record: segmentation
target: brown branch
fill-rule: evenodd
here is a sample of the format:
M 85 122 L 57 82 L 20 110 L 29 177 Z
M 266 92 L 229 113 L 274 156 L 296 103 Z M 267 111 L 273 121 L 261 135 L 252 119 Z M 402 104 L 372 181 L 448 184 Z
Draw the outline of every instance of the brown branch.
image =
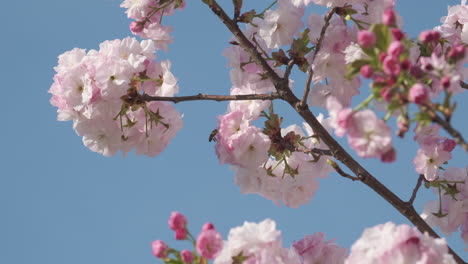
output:
M 282 98 L 276 93 L 266 94 L 256 94 L 234 95 L 209 95 L 200 93 L 200 94 L 189 96 L 163 97 L 165 96 L 151 96 L 144 93 L 141 97 L 145 102 L 156 101 L 168 101 L 176 103 L 187 101 L 195 101 L 199 100 L 212 101 L 229 101 L 252 100 L 273 100 Z
M 314 71 L 312 67 L 313 64 L 317 55 L 321 48 L 325 35 L 327 29 L 330 23 L 330 21 L 332 17 L 336 10 L 336 8 L 332 8 L 327 14 L 324 19 L 325 23 L 322 28 L 319 37 L 315 46 L 314 52 L 311 59 L 310 63 L 310 67 L 308 71 L 308 77 L 301 102 L 301 105 L 304 106 L 307 104 L 307 98 L 310 91 L 311 82 L 314 74 Z
M 269 79 L 271 80 L 282 99 L 288 102 L 295 110 L 311 127 L 320 137 L 323 142 L 329 147 L 335 158 L 345 165 L 365 184 L 373 190 L 390 204 L 418 228 L 422 232 L 428 232 L 432 237 L 439 238 L 436 232 L 421 218 L 412 205 L 409 205 L 401 199 L 378 180 L 364 168 L 348 153 L 344 149 L 327 131 L 320 123 L 306 105 L 301 104 L 301 102 L 290 89 L 288 81 L 281 78 L 268 64 L 242 32 L 234 21 L 230 19 L 221 7 L 217 4 L 216 0 L 210 0 L 209 6 L 213 13 L 217 15 L 220 19 L 234 35 L 237 39 L 239 43 L 245 50 L 264 70 Z M 457 263 L 466 263 L 452 250 L 449 246 L 449 251 L 453 256 Z
M 413 204 L 416 197 L 417 193 L 419 189 L 422 184 L 422 182 L 424 179 L 424 175 L 420 174 L 417 181 L 415 188 L 414 188 L 411 196 L 408 202 L 406 202 L 410 205 L 412 205 Z
M 335 169 L 335 171 L 343 177 L 350 179 L 353 181 L 356 181 L 361 179 L 358 177 L 352 176 L 349 174 L 345 172 L 340 168 L 338 164 L 330 159 L 327 159 L 327 163 Z

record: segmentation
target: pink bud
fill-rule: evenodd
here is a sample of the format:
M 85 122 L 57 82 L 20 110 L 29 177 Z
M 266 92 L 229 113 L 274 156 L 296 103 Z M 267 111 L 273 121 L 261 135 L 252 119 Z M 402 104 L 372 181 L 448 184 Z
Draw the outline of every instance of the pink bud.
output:
M 446 139 L 442 142 L 443 148 L 443 150 L 449 152 L 450 152 L 455 148 L 456 144 L 456 142 L 454 140 L 450 139 Z
M 400 65 L 401 65 L 401 69 L 406 71 L 406 70 L 410 69 L 411 65 L 411 63 L 407 58 L 403 60 Z
M 202 227 L 202 231 L 211 230 L 215 230 L 215 229 L 214 225 L 210 222 L 205 223 Z
M 376 37 L 374 33 L 370 31 L 366 30 L 362 30 L 358 32 L 358 44 L 362 46 L 364 48 L 369 48 L 373 46 L 376 42 Z
M 157 240 L 152 242 L 152 251 L 153 255 L 159 258 L 163 258 L 167 257 L 169 247 L 167 245 L 164 241 L 160 240 Z
M 131 21 L 129 28 L 130 26 L 130 30 L 134 33 L 138 33 L 142 31 L 144 27 L 143 24 L 143 23 L 137 21 L 133 21 L 132 23 Z
M 389 86 L 385 87 L 380 90 L 380 94 L 385 101 L 388 102 L 391 100 L 393 93 L 391 87 L 387 87 Z
M 396 28 L 392 28 L 391 31 L 394 41 L 395 40 L 399 41 L 403 39 L 404 35 L 404 34 L 400 29 Z
M 223 241 L 221 236 L 220 233 L 213 229 L 209 229 L 207 230 L 203 230 L 199 235 L 197 238 L 196 243 L 196 248 L 198 253 L 203 257 L 209 259 L 213 259 L 217 257 L 221 251 L 223 246 Z
M 183 262 L 189 264 L 193 262 L 194 258 L 193 253 L 191 251 L 187 250 L 182 250 L 181 253 L 181 257 Z
M 183 229 L 179 229 L 175 230 L 175 236 L 176 240 L 183 240 L 187 238 L 187 231 L 184 227 Z
M 175 231 L 179 229 L 185 229 L 187 224 L 187 220 L 185 216 L 182 214 L 178 212 L 172 212 L 172 213 L 168 221 L 168 224 L 171 229 Z
M 410 72 L 413 77 L 418 78 L 418 79 L 422 77 L 424 73 L 423 72 L 421 68 L 417 66 L 412 66 L 410 70 Z
M 403 52 L 404 48 L 404 47 L 401 41 L 393 41 L 389 46 L 387 52 L 390 55 L 394 57 L 398 57 Z
M 378 57 L 380 62 L 383 62 L 387 56 L 387 53 L 383 52 L 381 53 L 380 53 Z
M 450 86 L 451 82 L 450 77 L 446 76 L 443 76 L 441 79 L 441 85 L 442 85 L 444 89 L 448 89 Z
M 366 64 L 367 65 L 363 65 L 360 69 L 360 72 L 363 77 L 368 79 L 372 77 L 373 71 L 370 65 Z
M 410 88 L 409 94 L 409 98 L 408 99 L 412 102 L 419 104 L 425 103 L 429 98 L 429 89 L 425 86 L 423 84 L 417 83 Z
M 441 36 L 440 33 L 440 32 L 433 30 L 427 30 L 422 32 L 421 32 L 419 36 L 419 40 L 424 43 L 437 42 L 439 41 Z
M 395 11 L 391 8 L 389 8 L 385 10 L 382 17 L 382 23 L 388 26 L 395 26 L 396 22 L 396 15 Z
M 401 68 L 401 67 L 399 63 L 394 57 L 388 56 L 384 59 L 383 64 L 383 69 L 385 73 L 392 76 L 396 76 L 400 74 Z
M 422 32 L 421 32 L 419 36 L 419 40 L 424 43 L 428 43 L 433 41 L 433 39 L 432 30 L 427 30 Z
M 396 152 L 394 148 L 392 147 L 390 150 L 381 155 L 381 161 L 386 163 L 390 163 L 395 161 L 396 159 Z

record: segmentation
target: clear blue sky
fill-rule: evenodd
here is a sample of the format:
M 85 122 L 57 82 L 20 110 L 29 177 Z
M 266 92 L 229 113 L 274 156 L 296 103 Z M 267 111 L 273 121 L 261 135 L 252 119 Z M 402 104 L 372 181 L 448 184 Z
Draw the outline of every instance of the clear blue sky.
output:
M 229 228 L 240 225 L 245 221 L 260 221 L 266 218 L 273 218 L 283 232 L 284 244 L 288 246 L 305 235 L 320 231 L 325 232 L 327 238 L 336 238 L 339 245 L 348 248 L 361 234 L 364 228 L 389 221 L 400 223 L 406 222 L 390 205 L 359 183 L 353 183 L 334 174 L 321 182 L 321 187 L 311 203 L 296 209 L 280 207 L 256 195 L 242 195 L 233 182 L 233 174 L 227 166 L 220 166 L 215 156 L 213 143 L 208 143 L 208 136 L 216 124 L 216 115 L 225 113 L 226 103 L 194 102 L 176 105 L 180 112 L 184 114 L 184 128 L 161 155 L 155 158 L 130 155 L 124 158 L 120 155 L 108 159 L 86 149 L 68 122 L 56 122 L 56 109 L 49 104 L 49 89 L 58 55 L 75 47 L 90 49 L 97 48 L 101 41 L 129 36 L 128 20 L 119 5 L 121 1 L 105 0 L 43 0 L 39 1 L 5 1 L 2 5 L 3 14 L 0 18 L 2 26 L 0 72 L 3 94 L 2 104 L 4 112 L 0 124 L 0 264 L 27 264 L 157 263 L 150 251 L 150 241 L 161 238 L 181 249 L 189 244 L 173 241 L 173 235 L 166 223 L 171 211 L 178 210 L 188 216 L 191 230 L 197 233 L 204 222 L 211 220 L 226 238 Z M 185 10 L 165 21 L 173 25 L 175 41 L 167 54 L 162 53 L 157 56 L 172 59 L 174 73 L 180 80 L 180 95 L 188 95 L 198 93 L 227 94 L 231 85 L 225 60 L 221 53 L 230 37 L 229 33 L 200 1 L 189 0 Z M 373 160 L 362 160 L 365 166 L 396 192 L 407 199 L 416 181 L 416 176 L 411 163 L 417 148 L 415 144 L 396 140 L 399 155 L 397 164 L 383 165 Z M 446 14 L 447 5 L 460 3 L 455 1 L 400 0 L 398 8 L 404 18 L 405 30 L 414 36 L 421 30 L 437 26 L 440 17 Z M 455 125 L 468 137 L 468 124 L 464 115 L 468 111 L 467 92 L 459 98 L 459 108 L 454 120 Z M 467 260 L 468 255 L 458 234 L 454 234 L 449 240 L 454 250 Z M 425 200 L 435 198 L 430 191 L 422 190 L 415 204 L 420 211 Z M 451 164 L 465 167 L 468 159 L 465 153 L 458 151 Z M 291 124 L 299 119 L 285 108 L 286 124 Z M 219 1 L 229 5 L 232 1 Z

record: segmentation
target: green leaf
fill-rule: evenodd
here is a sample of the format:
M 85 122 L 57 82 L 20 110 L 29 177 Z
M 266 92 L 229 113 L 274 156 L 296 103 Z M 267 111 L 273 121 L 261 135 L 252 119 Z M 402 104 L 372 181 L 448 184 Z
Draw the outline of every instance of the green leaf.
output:
M 388 26 L 381 24 L 376 24 L 371 27 L 371 31 L 375 34 L 377 40 L 376 43 L 377 48 L 381 51 L 386 51 L 391 42 L 391 32 Z

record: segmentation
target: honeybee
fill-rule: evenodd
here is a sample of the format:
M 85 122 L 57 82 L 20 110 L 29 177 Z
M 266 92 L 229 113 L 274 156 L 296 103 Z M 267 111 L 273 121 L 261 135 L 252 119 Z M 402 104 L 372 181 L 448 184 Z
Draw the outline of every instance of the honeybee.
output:
M 218 131 L 219 130 L 215 129 L 210 133 L 209 138 L 209 142 L 213 142 L 211 141 L 217 142 L 216 136 L 218 132 Z

